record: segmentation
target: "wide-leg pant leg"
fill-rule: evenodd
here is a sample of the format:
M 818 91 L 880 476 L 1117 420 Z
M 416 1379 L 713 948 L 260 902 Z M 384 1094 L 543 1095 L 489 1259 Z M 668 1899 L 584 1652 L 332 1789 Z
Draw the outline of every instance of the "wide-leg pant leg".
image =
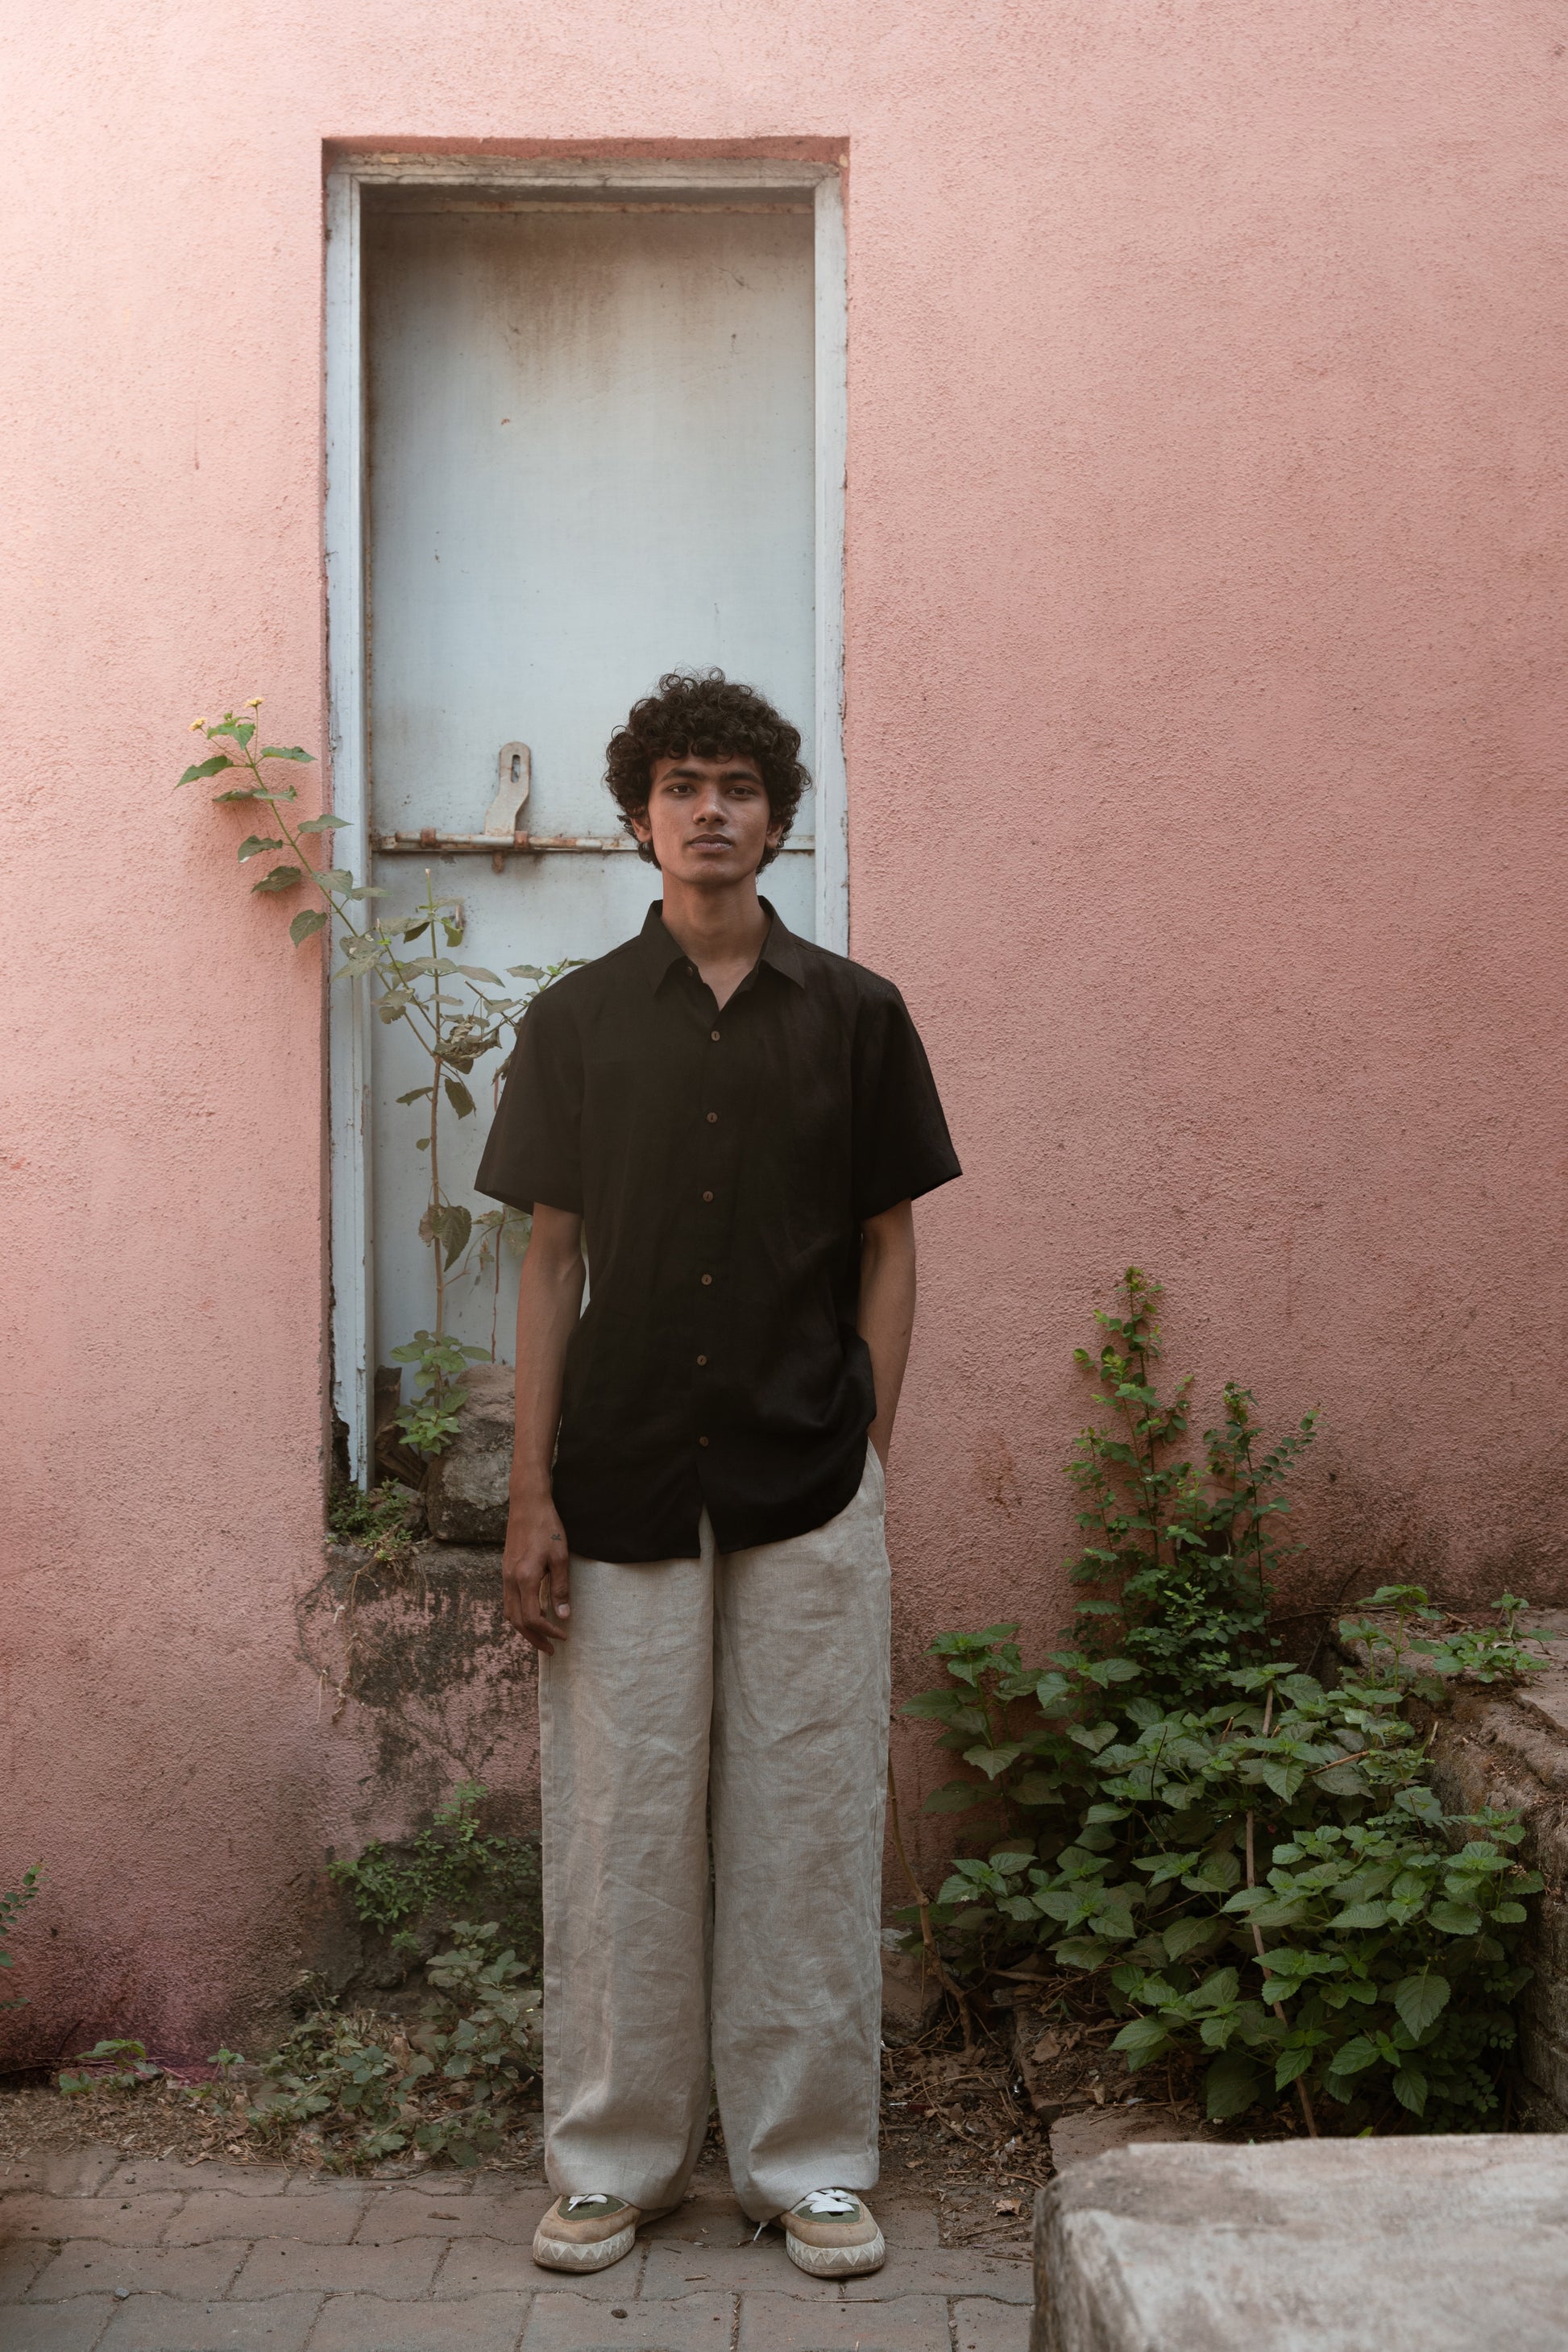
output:
M 573 1558 L 571 1635 L 540 1666 L 543 1921 L 545 2164 L 548 2181 L 559 2193 L 610 2192 L 647 2210 L 679 2200 L 701 2146 L 709 2110 L 708 1999 L 710 1882 L 707 1812 L 712 1675 L 713 1549 L 710 1527 L 703 1515 L 701 1559 L 629 1566 Z
M 884 1536 L 882 1465 L 868 1448 L 866 1475 L 856 1499 L 823 1528 L 776 1545 L 720 1556 L 715 1573 L 715 1675 L 710 1787 L 714 1868 L 711 2036 L 720 2109 L 733 2183 L 744 2210 L 755 2221 L 773 2216 L 815 2187 L 869 2189 L 878 2181 L 881 1974 L 880 1896 L 889 1699 L 889 1572 Z

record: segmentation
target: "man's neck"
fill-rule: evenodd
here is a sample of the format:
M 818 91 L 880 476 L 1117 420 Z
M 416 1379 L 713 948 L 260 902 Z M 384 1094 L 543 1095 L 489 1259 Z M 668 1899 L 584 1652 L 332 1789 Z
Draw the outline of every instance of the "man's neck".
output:
M 770 918 L 758 898 L 754 875 L 742 884 L 721 890 L 695 889 L 665 877 L 662 914 L 665 926 L 722 1005 L 755 964 L 767 938 Z

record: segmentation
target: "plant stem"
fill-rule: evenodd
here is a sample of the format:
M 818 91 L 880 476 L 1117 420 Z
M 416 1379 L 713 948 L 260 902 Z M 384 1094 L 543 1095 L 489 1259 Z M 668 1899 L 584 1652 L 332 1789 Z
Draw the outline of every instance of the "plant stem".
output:
M 974 2046 L 972 2019 L 965 1995 L 948 1972 L 938 1951 L 930 1916 L 930 1903 L 910 1865 L 903 1840 L 893 1765 L 889 1755 L 888 1769 L 888 1792 L 889 1819 L 897 1854 L 916 1902 L 926 1958 L 939 1981 L 957 2003 L 963 2026 L 965 2053 Z
M 1256 1884 L 1254 1854 L 1254 1811 L 1249 1807 L 1246 1818 L 1245 1843 L 1247 1885 L 1250 1890 Z M 1297 2076 L 1295 2085 L 1309 2135 L 1314 2138 L 1320 2137 L 1310 2099 L 1302 2076 Z M 1259 1965 L 1268 1969 L 1261 1931 L 1254 1923 L 1251 1931 Z M 1267 1738 L 1271 1720 L 1274 1692 L 1271 1685 L 1267 1693 L 1262 1735 Z M 1272 2006 L 1277 2018 L 1289 2031 L 1289 2022 L 1281 2003 L 1276 2001 Z

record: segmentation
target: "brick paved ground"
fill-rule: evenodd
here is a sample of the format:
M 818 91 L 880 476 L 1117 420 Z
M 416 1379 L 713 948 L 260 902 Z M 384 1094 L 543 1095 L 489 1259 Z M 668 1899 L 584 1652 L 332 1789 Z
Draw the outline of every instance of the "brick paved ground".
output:
M 542 2185 L 506 2187 L 496 2174 L 376 2184 L 304 2178 L 272 2167 L 182 2166 L 100 2151 L 20 2159 L 0 2178 L 0 2352 L 1026 2352 L 1030 2275 L 1024 2253 L 940 2246 L 934 2201 L 887 2196 L 875 2200 L 890 2252 L 880 2274 L 840 2286 L 812 2282 L 789 2263 L 774 2231 L 754 2242 L 733 2201 L 706 2191 L 642 2234 L 637 2252 L 607 2272 L 566 2285 L 534 2269 L 527 2249 L 550 2194 Z

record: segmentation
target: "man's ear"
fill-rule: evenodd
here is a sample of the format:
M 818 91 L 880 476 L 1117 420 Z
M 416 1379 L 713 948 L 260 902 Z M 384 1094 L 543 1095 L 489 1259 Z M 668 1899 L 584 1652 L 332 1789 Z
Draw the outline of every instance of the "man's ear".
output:
M 648 820 L 647 805 L 645 802 L 640 809 L 627 810 L 626 814 L 637 839 L 643 844 L 651 844 L 651 826 Z

